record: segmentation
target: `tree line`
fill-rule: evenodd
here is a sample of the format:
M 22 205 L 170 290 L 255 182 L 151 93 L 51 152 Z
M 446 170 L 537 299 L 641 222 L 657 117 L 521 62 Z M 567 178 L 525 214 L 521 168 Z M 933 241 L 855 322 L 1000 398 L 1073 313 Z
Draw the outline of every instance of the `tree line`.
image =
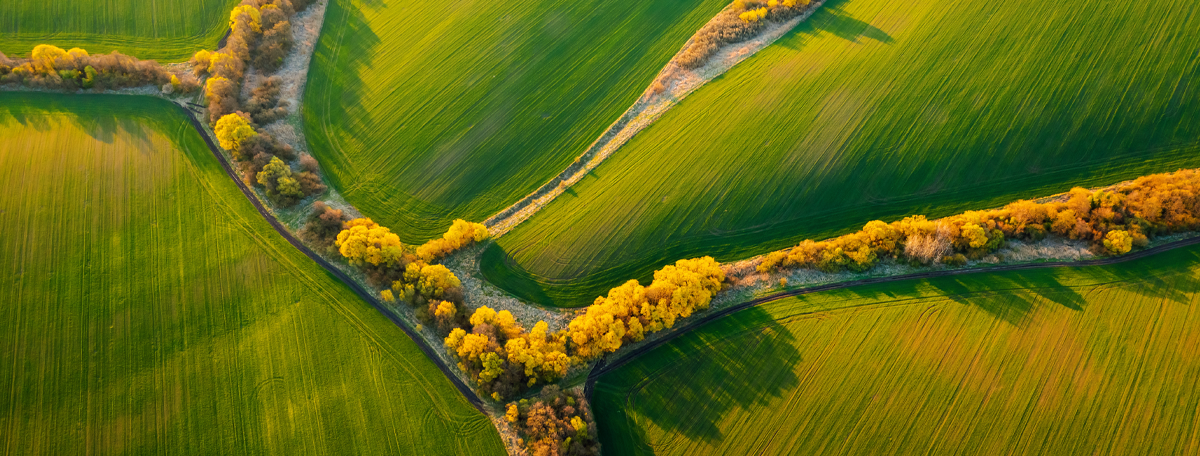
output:
M 862 230 L 825 241 L 806 240 L 792 248 L 767 254 L 756 268 L 761 272 L 795 268 L 810 268 L 828 272 L 849 271 L 861 272 L 873 268 L 880 259 L 891 259 L 919 265 L 943 264 L 960 267 L 972 259 L 978 259 L 1004 246 L 1007 240 L 1039 241 L 1050 235 L 1089 242 L 1094 253 L 1101 255 L 1119 255 L 1147 246 L 1152 237 L 1200 229 L 1200 173 L 1196 170 L 1181 170 L 1176 172 L 1149 175 L 1107 189 L 1091 190 L 1077 187 L 1056 200 L 1041 202 L 1019 200 L 999 209 L 968 212 L 936 220 L 916 215 L 889 224 L 878 220 L 867 223 Z
M 164 93 L 191 93 L 199 88 L 198 79 L 186 73 L 174 73 L 152 60 L 142 60 L 114 51 L 108 54 L 91 55 L 85 49 L 73 48 L 67 51 L 49 44 L 42 44 L 34 47 L 30 57 L 25 59 L 12 59 L 0 52 L 0 84 L 18 84 L 30 87 L 58 90 L 70 90 L 91 89 L 98 90 L 117 89 L 150 85 L 161 87 Z
M 289 103 L 281 99 L 281 78 L 273 73 L 278 71 L 293 44 L 290 18 L 308 6 L 307 0 L 244 0 L 230 12 L 230 34 L 222 48 L 216 51 L 201 50 L 189 61 L 193 77 L 206 77 L 205 90 L 210 123 L 221 146 L 230 151 L 246 184 L 261 189 L 275 205 L 289 207 L 310 196 L 324 192 L 327 188 L 320 177 L 318 164 L 310 155 L 298 155 L 292 147 L 271 136 L 261 127 L 286 117 Z M 246 74 L 248 68 L 254 68 L 261 76 L 248 81 Z M 250 84 L 248 97 L 241 97 L 243 83 Z
M 678 261 L 655 272 L 653 281 L 647 287 L 633 280 L 611 290 L 607 296 L 598 297 L 582 314 L 572 319 L 565 330 L 549 332 L 547 323 L 539 321 L 528 331 L 515 320 L 510 312 L 481 306 L 470 317 L 451 328 L 444 341 L 446 348 L 460 359 L 459 367 L 475 380 L 480 389 L 498 401 L 517 395 L 536 385 L 553 383 L 567 374 L 571 366 L 585 363 L 617 350 L 625 343 L 640 341 L 648 334 L 672 327 L 679 318 L 685 318 L 697 311 L 707 309 L 713 297 L 724 287 L 725 275 L 719 264 L 709 256 Z

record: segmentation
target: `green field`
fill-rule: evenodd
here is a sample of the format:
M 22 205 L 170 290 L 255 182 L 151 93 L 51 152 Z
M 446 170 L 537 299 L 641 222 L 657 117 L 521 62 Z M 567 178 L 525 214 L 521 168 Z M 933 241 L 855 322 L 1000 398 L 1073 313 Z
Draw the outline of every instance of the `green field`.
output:
M 402 331 L 278 235 L 237 189 L 178 108 L 156 98 L 0 93 L 0 100 L 0 220 L 0 392 L 0 454 L 504 454 L 504 448 L 489 420 L 475 410 Z
M 727 4 L 729 0 L 668 0 L 593 2 L 553 0 L 437 3 L 408 0 L 332 0 L 314 58 L 304 105 L 304 123 L 309 144 L 335 188 L 366 215 L 396 231 L 404 242 L 420 242 L 444 233 L 455 217 L 479 222 L 514 203 L 562 171 L 637 99 L 653 78 L 690 35 Z
M 1190 454 L 1200 451 L 1200 388 L 1195 380 L 1200 373 L 1200 309 L 1196 308 L 1200 279 L 1200 247 L 1192 247 L 1116 266 L 1054 269 L 904 282 L 789 298 L 741 312 L 693 331 L 601 377 L 592 398 L 605 451 L 612 454 Z
M 218 41 L 228 29 L 228 14 L 239 0 L 116 0 L 103 2 L 54 0 L 8 0 L 0 3 L 0 51 L 10 56 L 27 56 L 36 44 L 53 44 L 62 48 L 81 47 L 94 54 L 117 51 L 143 59 L 157 59 L 161 61 L 184 61 L 200 49 L 214 49 Z
M 504 237 L 486 253 L 482 267 L 489 280 L 527 299 L 560 306 L 579 306 L 630 278 L 648 279 L 652 270 L 677 259 L 707 254 L 728 261 L 787 247 L 807 238 L 822 238 L 855 230 L 871 219 L 893 220 L 916 213 L 940 216 L 1068 190 L 1072 185 L 1104 185 L 1145 174 L 1200 165 L 1200 60 L 1195 43 L 1200 40 L 1200 11 L 1194 1 L 1116 2 L 1081 0 L 1047 3 L 1030 0 L 901 2 L 881 0 L 832 1 L 793 32 L 685 99 L 564 195 Z

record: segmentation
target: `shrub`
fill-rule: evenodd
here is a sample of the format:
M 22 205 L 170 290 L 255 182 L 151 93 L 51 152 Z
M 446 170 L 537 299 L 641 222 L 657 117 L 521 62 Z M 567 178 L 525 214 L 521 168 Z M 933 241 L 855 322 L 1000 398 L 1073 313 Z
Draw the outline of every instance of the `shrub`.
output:
M 317 201 L 312 204 L 312 211 L 305 224 L 298 233 L 300 238 L 316 247 L 319 253 L 332 254 L 338 251 L 335 241 L 343 226 L 344 222 L 349 220 L 342 210 L 333 208 L 321 201 Z
M 574 455 L 587 456 L 600 454 L 600 447 L 594 436 L 595 423 L 587 406 L 586 398 L 565 393 L 555 386 L 549 386 L 543 390 L 541 395 L 532 403 L 524 400 L 507 405 L 506 418 L 515 428 L 526 451 L 535 455 Z
M 1120 230 L 1109 231 L 1103 240 L 1103 244 L 1108 253 L 1115 255 L 1119 255 L 1127 253 L 1131 250 L 1133 238 L 1128 231 Z
M 417 248 L 416 252 L 418 257 L 427 262 L 431 262 L 441 258 L 452 252 L 476 242 L 482 241 L 488 238 L 490 234 L 487 228 L 483 224 L 468 222 L 457 218 L 448 231 L 440 238 L 431 240 Z

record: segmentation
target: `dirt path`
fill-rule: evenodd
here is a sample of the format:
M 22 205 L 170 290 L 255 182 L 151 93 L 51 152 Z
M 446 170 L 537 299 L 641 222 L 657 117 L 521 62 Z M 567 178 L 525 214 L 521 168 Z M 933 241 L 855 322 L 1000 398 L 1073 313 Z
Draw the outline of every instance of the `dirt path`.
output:
M 602 359 L 591 369 L 585 384 L 585 393 L 590 401 L 596 380 L 601 376 L 627 363 L 631 360 L 703 325 L 742 310 L 789 297 L 874 284 L 951 276 L 1064 267 L 1085 267 L 1118 264 L 1193 245 L 1200 244 L 1200 236 L 1180 240 L 1121 256 L 1078 261 L 1069 261 L 991 266 L 981 268 L 933 271 L 894 276 L 870 278 L 815 286 L 780 292 L 758 298 L 714 312 L 692 321 L 662 338 L 621 354 L 610 362 L 607 357 Z
M 363 288 L 343 272 L 307 247 L 288 230 L 261 202 L 254 193 L 241 179 L 191 110 L 181 107 L 194 127 L 204 139 L 209 149 L 218 160 L 228 175 L 238 186 L 241 191 L 265 220 L 282 236 L 291 244 L 355 292 L 360 298 L 374 306 L 377 311 L 388 318 L 408 335 L 422 351 L 443 373 L 479 412 L 490 416 L 482 400 L 470 387 L 461 381 L 436 353 L 434 348 L 427 345 L 422 337 L 403 324 L 400 319 L 387 310 L 375 297 L 374 293 Z
M 773 23 L 753 38 L 726 46 L 710 57 L 705 65 L 695 69 L 685 69 L 677 63 L 691 42 L 691 38 L 683 47 L 664 67 L 640 98 L 569 166 L 557 176 L 516 203 L 494 215 L 484 222 L 494 237 L 501 236 L 537 212 L 597 167 L 635 135 L 650 125 L 692 92 L 774 42 L 808 18 L 823 5 L 824 0 L 813 3 L 809 10 L 798 16 L 783 22 Z

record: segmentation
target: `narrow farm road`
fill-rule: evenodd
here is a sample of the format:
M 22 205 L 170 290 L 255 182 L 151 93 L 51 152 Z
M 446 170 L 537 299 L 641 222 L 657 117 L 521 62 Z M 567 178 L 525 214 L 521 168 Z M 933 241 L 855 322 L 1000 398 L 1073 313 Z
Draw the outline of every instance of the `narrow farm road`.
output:
M 1071 262 L 1050 262 L 1025 264 L 1003 265 L 979 268 L 933 271 L 894 276 L 872 278 L 801 288 L 776 293 L 758 298 L 706 315 L 689 323 L 660 339 L 621 354 L 610 362 L 607 357 L 598 362 L 591 370 L 585 384 L 585 395 L 590 399 L 595 382 L 600 376 L 621 366 L 629 361 L 705 324 L 745 309 L 785 298 L 819 292 L 842 289 L 874 284 L 961 275 L 978 274 L 1063 267 L 1084 267 L 1110 265 L 1131 261 L 1180 248 L 1200 244 L 1200 235 L 1176 241 L 1121 256 Z
M 390 312 L 386 310 L 370 291 L 365 289 L 336 267 L 314 252 L 302 243 L 267 210 L 255 194 L 239 177 L 233 168 L 196 117 L 194 112 L 181 106 L 180 109 L 186 113 L 193 126 L 199 133 L 231 179 L 236 183 L 241 191 L 265 220 L 282 236 L 291 244 L 345 284 L 365 301 L 369 303 L 406 333 L 467 399 L 480 412 L 487 414 L 483 401 L 470 387 L 462 382 L 439 357 L 432 347 L 428 346 L 420 336 L 412 331 Z

